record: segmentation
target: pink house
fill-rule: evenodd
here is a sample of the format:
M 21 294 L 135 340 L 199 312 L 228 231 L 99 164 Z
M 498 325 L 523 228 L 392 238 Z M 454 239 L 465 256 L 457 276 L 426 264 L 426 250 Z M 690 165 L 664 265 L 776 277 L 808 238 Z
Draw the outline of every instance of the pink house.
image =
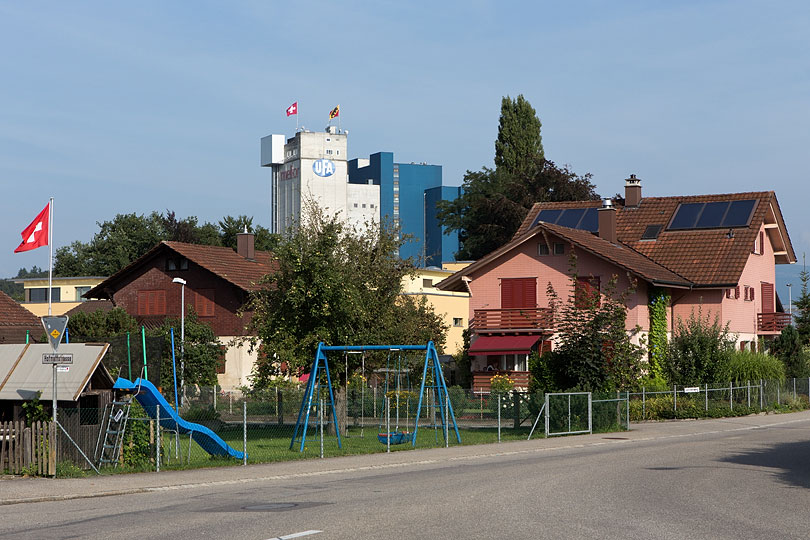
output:
M 775 264 L 794 264 L 796 260 L 774 191 L 695 196 L 642 198 L 640 180 L 633 175 L 626 181 L 624 200 L 586 201 L 535 204 L 510 242 L 436 285 L 442 290 L 469 291 L 472 365 L 475 389 L 486 391 L 493 372 L 507 372 L 520 387 L 528 384 L 528 354 L 554 348 L 555 326 L 546 289 L 550 283 L 561 299 L 567 298 L 572 288 L 568 261 L 573 250 L 577 257 L 577 287 L 599 292 L 612 277 L 617 275 L 619 291 L 629 288 L 631 278 L 636 282 L 636 290 L 628 299 L 627 329 L 636 343 L 649 329 L 648 298 L 651 287 L 665 288 L 672 296 L 667 318 L 670 332 L 677 318 L 685 319 L 700 308 L 704 316 L 717 317 L 735 334 L 740 348 L 754 347 L 759 338 L 770 339 L 791 322 L 775 292 Z

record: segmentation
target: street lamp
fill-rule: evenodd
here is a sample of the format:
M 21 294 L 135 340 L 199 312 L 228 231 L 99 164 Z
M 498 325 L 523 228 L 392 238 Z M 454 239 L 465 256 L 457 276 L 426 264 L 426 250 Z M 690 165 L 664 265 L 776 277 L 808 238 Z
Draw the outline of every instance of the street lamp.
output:
M 791 290 L 792 284 L 788 283 L 786 285 L 789 291 L 789 313 L 791 316 L 791 324 L 792 322 L 792 288 Z
M 183 406 L 185 398 L 184 375 L 184 324 L 185 318 L 184 313 L 185 309 L 184 290 L 186 282 L 183 278 L 176 277 L 171 281 L 181 285 L 181 329 L 180 352 L 181 375 L 180 388 L 180 405 Z

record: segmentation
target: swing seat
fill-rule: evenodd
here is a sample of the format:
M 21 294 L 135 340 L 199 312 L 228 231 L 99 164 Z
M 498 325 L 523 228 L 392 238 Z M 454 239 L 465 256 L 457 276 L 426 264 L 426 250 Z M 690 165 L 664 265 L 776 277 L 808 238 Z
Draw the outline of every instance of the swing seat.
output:
M 378 439 L 380 443 L 384 444 L 388 444 L 390 439 L 390 444 L 393 445 L 403 444 L 412 441 L 412 433 L 399 431 L 400 432 L 382 433 L 378 433 Z

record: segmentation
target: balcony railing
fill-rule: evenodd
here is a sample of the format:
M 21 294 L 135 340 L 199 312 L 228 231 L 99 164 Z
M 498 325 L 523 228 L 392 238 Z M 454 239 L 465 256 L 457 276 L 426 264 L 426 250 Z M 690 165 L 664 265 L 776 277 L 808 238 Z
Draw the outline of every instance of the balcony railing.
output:
M 504 370 L 496 371 L 477 371 L 473 372 L 473 391 L 476 393 L 490 393 L 491 389 L 491 378 L 495 375 L 506 375 L 513 381 L 516 389 L 524 391 L 528 389 L 529 384 L 530 372 L 526 371 Z
M 553 330 L 553 315 L 550 308 L 512 308 L 510 309 L 486 309 L 474 310 L 474 317 L 470 324 L 471 329 L 478 331 L 513 330 Z
M 788 313 L 773 312 L 775 313 L 758 313 L 758 332 L 773 332 L 777 333 L 782 331 L 786 327 L 791 324 L 792 315 Z

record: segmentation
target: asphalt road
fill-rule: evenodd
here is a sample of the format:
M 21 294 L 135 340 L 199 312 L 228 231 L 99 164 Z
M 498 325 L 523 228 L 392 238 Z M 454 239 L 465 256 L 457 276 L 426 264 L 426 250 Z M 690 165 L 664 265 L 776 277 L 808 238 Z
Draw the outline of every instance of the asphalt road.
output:
M 265 477 L 268 466 L 247 467 L 238 478 L 216 481 L 209 473 L 185 471 L 177 482 L 150 488 L 145 492 L 101 497 L 0 505 L 0 538 L 125 538 L 230 539 L 311 538 L 315 540 L 391 538 L 555 538 L 782 539 L 810 537 L 810 464 L 810 414 L 759 417 L 638 427 L 633 433 L 600 435 L 421 452 L 407 452 L 407 461 L 395 461 L 394 455 L 374 457 L 373 465 L 358 467 L 358 458 L 299 463 L 297 472 Z M 0 486 L 20 486 L 2 481 Z

